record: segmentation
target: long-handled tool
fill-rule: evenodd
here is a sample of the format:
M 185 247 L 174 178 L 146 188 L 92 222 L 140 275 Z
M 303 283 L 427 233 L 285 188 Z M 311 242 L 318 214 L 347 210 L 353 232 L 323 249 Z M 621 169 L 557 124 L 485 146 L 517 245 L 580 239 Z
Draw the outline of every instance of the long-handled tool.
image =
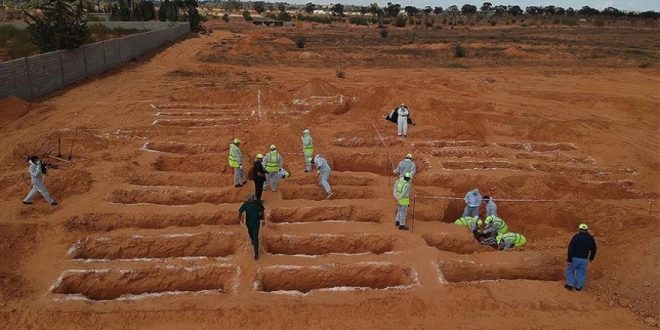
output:
M 76 130 L 72 143 L 69 156 L 68 155 L 68 160 L 70 160 L 72 159 L 73 151 L 74 146 L 76 141 L 79 129 L 79 127 L 77 127 Z

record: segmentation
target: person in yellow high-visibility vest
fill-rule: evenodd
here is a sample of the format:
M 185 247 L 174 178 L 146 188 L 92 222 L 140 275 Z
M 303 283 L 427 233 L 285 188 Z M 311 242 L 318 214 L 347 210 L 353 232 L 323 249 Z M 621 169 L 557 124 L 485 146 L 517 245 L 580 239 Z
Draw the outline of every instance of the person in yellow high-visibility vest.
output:
M 496 236 L 496 242 L 500 250 L 507 250 L 516 247 L 522 247 L 528 242 L 525 236 L 521 234 L 512 232 L 507 232 L 507 233 Z
M 279 172 L 283 165 L 283 161 L 281 156 L 278 152 L 275 145 L 270 145 L 270 151 L 264 156 L 263 163 L 264 167 L 267 174 L 267 180 L 264 184 L 264 188 L 270 182 L 272 192 L 276 192 L 278 183 L 280 178 Z
M 302 139 L 304 159 L 305 166 L 304 169 L 305 172 L 310 172 L 312 169 L 312 161 L 309 160 L 312 159 L 314 151 L 313 139 L 309 129 L 304 129 Z
M 400 230 L 408 230 L 408 228 L 405 224 L 406 219 L 408 210 L 409 202 L 409 198 L 411 190 L 411 183 L 410 181 L 412 176 L 410 172 L 406 172 L 403 177 L 397 180 L 394 185 L 393 190 L 393 195 L 397 205 L 397 210 L 395 224 Z
M 229 166 L 233 169 L 234 173 L 233 183 L 235 187 L 242 187 L 247 181 L 245 174 L 243 170 L 242 158 L 242 154 L 239 147 L 241 142 L 237 137 L 229 146 L 229 151 L 228 160 Z

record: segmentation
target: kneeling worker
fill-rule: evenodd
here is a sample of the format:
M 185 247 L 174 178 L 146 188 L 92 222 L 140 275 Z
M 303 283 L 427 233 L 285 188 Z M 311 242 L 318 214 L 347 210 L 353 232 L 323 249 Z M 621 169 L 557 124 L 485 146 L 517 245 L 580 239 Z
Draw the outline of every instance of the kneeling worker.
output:
M 393 194 L 395 200 L 397 204 L 397 210 L 395 224 L 401 230 L 408 230 L 408 228 L 405 224 L 409 203 L 409 199 L 411 188 L 411 173 L 407 172 L 404 176 L 396 181 L 394 185 Z
M 516 247 L 523 247 L 527 241 L 525 237 L 521 234 L 512 232 L 509 232 L 504 234 L 496 236 L 496 242 L 500 250 L 507 250 Z
M 319 183 L 325 190 L 327 194 L 326 200 L 328 199 L 334 194 L 328 181 L 330 173 L 331 173 L 331 169 L 326 159 L 320 156 L 321 155 L 316 155 L 313 159 L 313 161 L 318 170 L 319 178 Z
M 246 201 L 242 204 L 238 211 L 238 219 L 239 223 L 243 223 L 241 214 L 246 213 L 246 219 L 245 224 L 247 228 L 249 237 L 254 249 L 254 258 L 256 261 L 259 257 L 259 227 L 265 225 L 264 208 L 260 200 L 257 200 L 254 194 L 250 193 L 247 197 Z
M 508 231 L 508 227 L 506 223 L 500 218 L 496 216 L 486 216 L 485 223 L 486 226 L 483 233 L 489 236 L 494 236 L 506 234 Z
M 454 224 L 465 226 L 472 232 L 474 233 L 479 228 L 481 221 L 478 217 L 464 216 L 455 221 Z

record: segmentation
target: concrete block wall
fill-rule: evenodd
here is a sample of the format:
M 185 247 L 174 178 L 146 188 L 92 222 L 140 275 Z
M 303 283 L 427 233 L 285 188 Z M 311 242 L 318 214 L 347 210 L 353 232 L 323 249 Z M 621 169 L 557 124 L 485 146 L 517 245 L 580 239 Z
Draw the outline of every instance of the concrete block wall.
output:
M 85 45 L 77 49 L 56 51 L 0 63 L 0 99 L 11 95 L 27 100 L 47 94 L 83 80 L 89 77 L 118 67 L 122 64 L 155 49 L 168 42 L 173 41 L 189 33 L 189 23 L 182 23 L 172 27 L 128 36 Z

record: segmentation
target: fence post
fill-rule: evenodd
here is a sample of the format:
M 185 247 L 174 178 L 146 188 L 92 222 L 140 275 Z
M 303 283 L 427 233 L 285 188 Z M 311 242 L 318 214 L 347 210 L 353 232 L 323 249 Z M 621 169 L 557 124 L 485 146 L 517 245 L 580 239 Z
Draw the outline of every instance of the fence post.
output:
M 411 232 L 414 232 L 414 228 L 415 214 L 416 196 L 416 193 L 414 193 L 413 196 L 412 217 L 411 226 Z
M 60 50 L 56 52 L 60 53 L 59 54 L 59 59 L 60 75 L 61 85 L 59 89 L 63 89 L 66 85 L 66 84 L 64 76 L 63 58 L 63 50 Z
M 104 68 L 102 72 L 104 72 L 108 70 L 106 46 L 106 41 L 102 41 L 103 55 L 104 64 Z

